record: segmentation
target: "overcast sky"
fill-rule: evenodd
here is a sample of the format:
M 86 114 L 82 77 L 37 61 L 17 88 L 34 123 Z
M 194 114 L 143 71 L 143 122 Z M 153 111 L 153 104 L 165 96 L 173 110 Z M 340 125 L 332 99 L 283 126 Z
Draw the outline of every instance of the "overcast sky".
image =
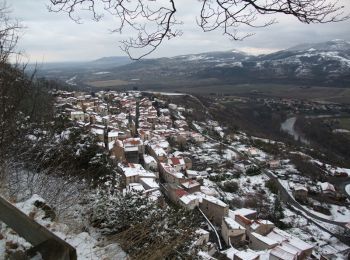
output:
M 26 28 L 22 31 L 19 48 L 26 53 L 31 62 L 76 61 L 91 60 L 107 56 L 120 56 L 125 55 L 119 48 L 119 41 L 128 37 L 130 32 L 126 32 L 122 35 L 117 33 L 111 34 L 109 30 L 116 28 L 116 21 L 113 17 L 106 15 L 100 22 L 95 22 L 85 16 L 82 24 L 78 24 L 71 20 L 63 13 L 50 13 L 47 9 L 48 0 L 8 0 L 7 2 L 11 7 L 13 17 L 19 19 Z M 308 25 L 302 24 L 292 17 L 278 16 L 279 23 L 266 28 L 252 30 L 257 34 L 242 41 L 231 41 L 219 31 L 203 33 L 195 22 L 200 10 L 198 0 L 177 0 L 177 18 L 185 23 L 179 27 L 183 32 L 182 36 L 163 43 L 161 47 L 149 57 L 157 57 L 170 56 L 211 51 L 221 51 L 233 49 L 237 49 L 255 54 L 266 53 L 290 47 L 301 43 L 326 41 L 333 39 L 342 39 L 350 41 L 350 21 L 328 24 L 318 24 Z M 345 2 L 346 10 L 350 12 L 350 0 L 341 0 Z

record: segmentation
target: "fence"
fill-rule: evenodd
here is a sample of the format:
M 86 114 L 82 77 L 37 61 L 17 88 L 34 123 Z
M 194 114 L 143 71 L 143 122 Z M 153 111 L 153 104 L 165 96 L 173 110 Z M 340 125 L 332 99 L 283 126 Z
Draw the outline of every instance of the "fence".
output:
M 77 260 L 76 249 L 70 245 L 66 242 L 29 217 L 6 200 L 0 196 L 0 220 L 8 226 L 33 245 L 33 248 L 29 249 L 27 253 L 29 255 L 33 255 L 38 251 L 45 260 Z

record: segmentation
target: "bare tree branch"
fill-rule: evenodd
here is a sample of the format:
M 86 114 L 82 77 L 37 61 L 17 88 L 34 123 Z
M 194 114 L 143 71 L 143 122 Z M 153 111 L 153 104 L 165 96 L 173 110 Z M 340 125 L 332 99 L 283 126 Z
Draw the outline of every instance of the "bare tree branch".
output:
M 22 27 L 18 22 L 18 21 L 11 19 L 9 15 L 10 11 L 7 5 L 6 6 L 6 2 L 2 2 L 1 4 L 0 2 L 0 63 L 4 63 L 8 61 L 9 57 L 14 54 L 15 54 L 15 48 L 17 44 L 19 36 L 18 35 L 19 31 Z
M 99 21 L 103 16 L 103 12 L 107 12 L 117 18 L 119 21 L 118 27 L 111 31 L 121 33 L 127 28 L 134 30 L 136 36 L 122 41 L 120 48 L 125 52 L 133 59 L 139 59 L 155 51 L 164 40 L 169 40 L 178 36 L 182 35 L 182 31 L 175 29 L 176 25 L 182 24 L 174 18 L 177 11 L 175 4 L 177 0 L 159 1 L 161 0 L 50 0 L 51 4 L 48 10 L 56 12 L 67 12 L 70 18 L 77 22 L 81 21 L 80 17 L 76 15 L 76 9 L 91 11 L 94 20 Z M 344 14 L 343 10 L 344 6 L 341 6 L 337 0 L 198 0 L 201 4 L 200 16 L 197 20 L 198 25 L 206 32 L 216 30 L 220 30 L 232 40 L 241 40 L 252 35 L 252 33 L 240 35 L 238 29 L 244 26 L 257 28 L 269 26 L 277 22 L 275 18 L 267 21 L 258 21 L 262 16 L 278 14 L 283 14 L 293 16 L 303 23 L 324 23 L 344 21 L 349 18 L 349 14 Z M 136 57 L 132 54 L 141 49 L 144 53 Z

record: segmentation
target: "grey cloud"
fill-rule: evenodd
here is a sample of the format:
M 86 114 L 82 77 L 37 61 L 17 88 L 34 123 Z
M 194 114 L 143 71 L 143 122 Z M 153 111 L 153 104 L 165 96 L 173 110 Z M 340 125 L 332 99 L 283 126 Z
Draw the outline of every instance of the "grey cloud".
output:
M 117 22 L 113 17 L 107 15 L 99 22 L 94 22 L 85 14 L 83 24 L 77 24 L 68 18 L 66 14 L 48 12 L 46 6 L 50 0 L 16 0 L 11 3 L 14 17 L 19 18 L 26 27 L 20 41 L 19 48 L 27 53 L 32 61 L 63 61 L 90 60 L 105 56 L 125 55 L 118 47 L 120 40 L 128 38 L 133 32 L 127 30 L 121 35 L 117 33 L 113 34 L 108 33 L 110 29 L 116 28 Z M 255 33 L 257 34 L 242 41 L 232 41 L 222 34 L 220 30 L 214 32 L 204 33 L 196 23 L 196 18 L 199 14 L 201 4 L 196 0 L 178 0 L 177 5 L 178 12 L 177 16 L 178 20 L 182 20 L 185 24 L 177 26 L 183 31 L 183 35 L 170 41 L 165 41 L 161 47 L 149 57 L 156 57 L 180 55 L 184 54 L 235 49 L 249 50 L 256 53 L 286 48 L 302 43 L 323 41 L 338 38 L 350 41 L 350 21 L 328 24 L 314 24 L 308 25 L 302 24 L 291 17 L 278 16 L 279 23 L 263 29 L 240 28 L 242 33 Z M 350 4 L 344 0 L 346 11 L 350 12 Z

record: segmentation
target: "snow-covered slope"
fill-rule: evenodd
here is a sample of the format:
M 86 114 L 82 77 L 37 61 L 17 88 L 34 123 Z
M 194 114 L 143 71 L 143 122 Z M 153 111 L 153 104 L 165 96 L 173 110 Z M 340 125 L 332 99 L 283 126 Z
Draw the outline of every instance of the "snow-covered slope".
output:
M 330 82 L 336 79 L 349 79 L 350 71 L 350 43 L 342 40 L 333 40 L 328 42 L 312 44 L 304 44 L 293 47 L 292 48 L 275 53 L 258 57 L 257 62 L 258 65 L 266 70 L 275 70 L 277 74 L 286 76 L 290 78 L 299 79 L 305 79 L 319 81 Z
M 77 252 L 77 256 L 79 260 L 87 259 L 91 260 L 106 259 L 127 259 L 126 253 L 122 250 L 118 244 L 103 241 L 97 232 L 92 232 L 94 231 L 91 227 L 88 231 L 76 232 L 72 231 L 72 228 L 65 224 L 60 223 L 50 218 L 42 208 L 35 206 L 36 202 L 46 203 L 44 199 L 34 194 L 30 199 L 14 204 L 20 210 L 31 217 L 40 224 L 44 226 L 74 247 Z M 12 230 L 4 224 L 0 222 L 0 260 L 7 259 L 7 255 L 20 250 L 24 251 L 32 247 L 28 242 L 19 236 Z
M 136 78 L 143 82 L 151 81 L 152 83 L 171 82 L 175 80 L 186 80 L 192 82 L 199 80 L 212 79 L 226 83 L 276 83 L 291 84 L 318 85 L 344 87 L 350 87 L 350 43 L 342 40 L 332 40 L 327 42 L 302 44 L 288 49 L 265 55 L 254 56 L 237 50 L 203 53 L 177 56 L 170 58 L 146 59 L 141 60 L 122 66 L 108 65 L 111 67 L 102 67 L 92 71 L 79 72 L 79 80 L 83 82 L 102 80 L 118 79 L 129 81 Z M 69 74 L 58 74 L 66 80 L 76 75 L 75 71 L 69 70 Z M 108 60 L 108 58 L 104 58 L 103 61 Z

